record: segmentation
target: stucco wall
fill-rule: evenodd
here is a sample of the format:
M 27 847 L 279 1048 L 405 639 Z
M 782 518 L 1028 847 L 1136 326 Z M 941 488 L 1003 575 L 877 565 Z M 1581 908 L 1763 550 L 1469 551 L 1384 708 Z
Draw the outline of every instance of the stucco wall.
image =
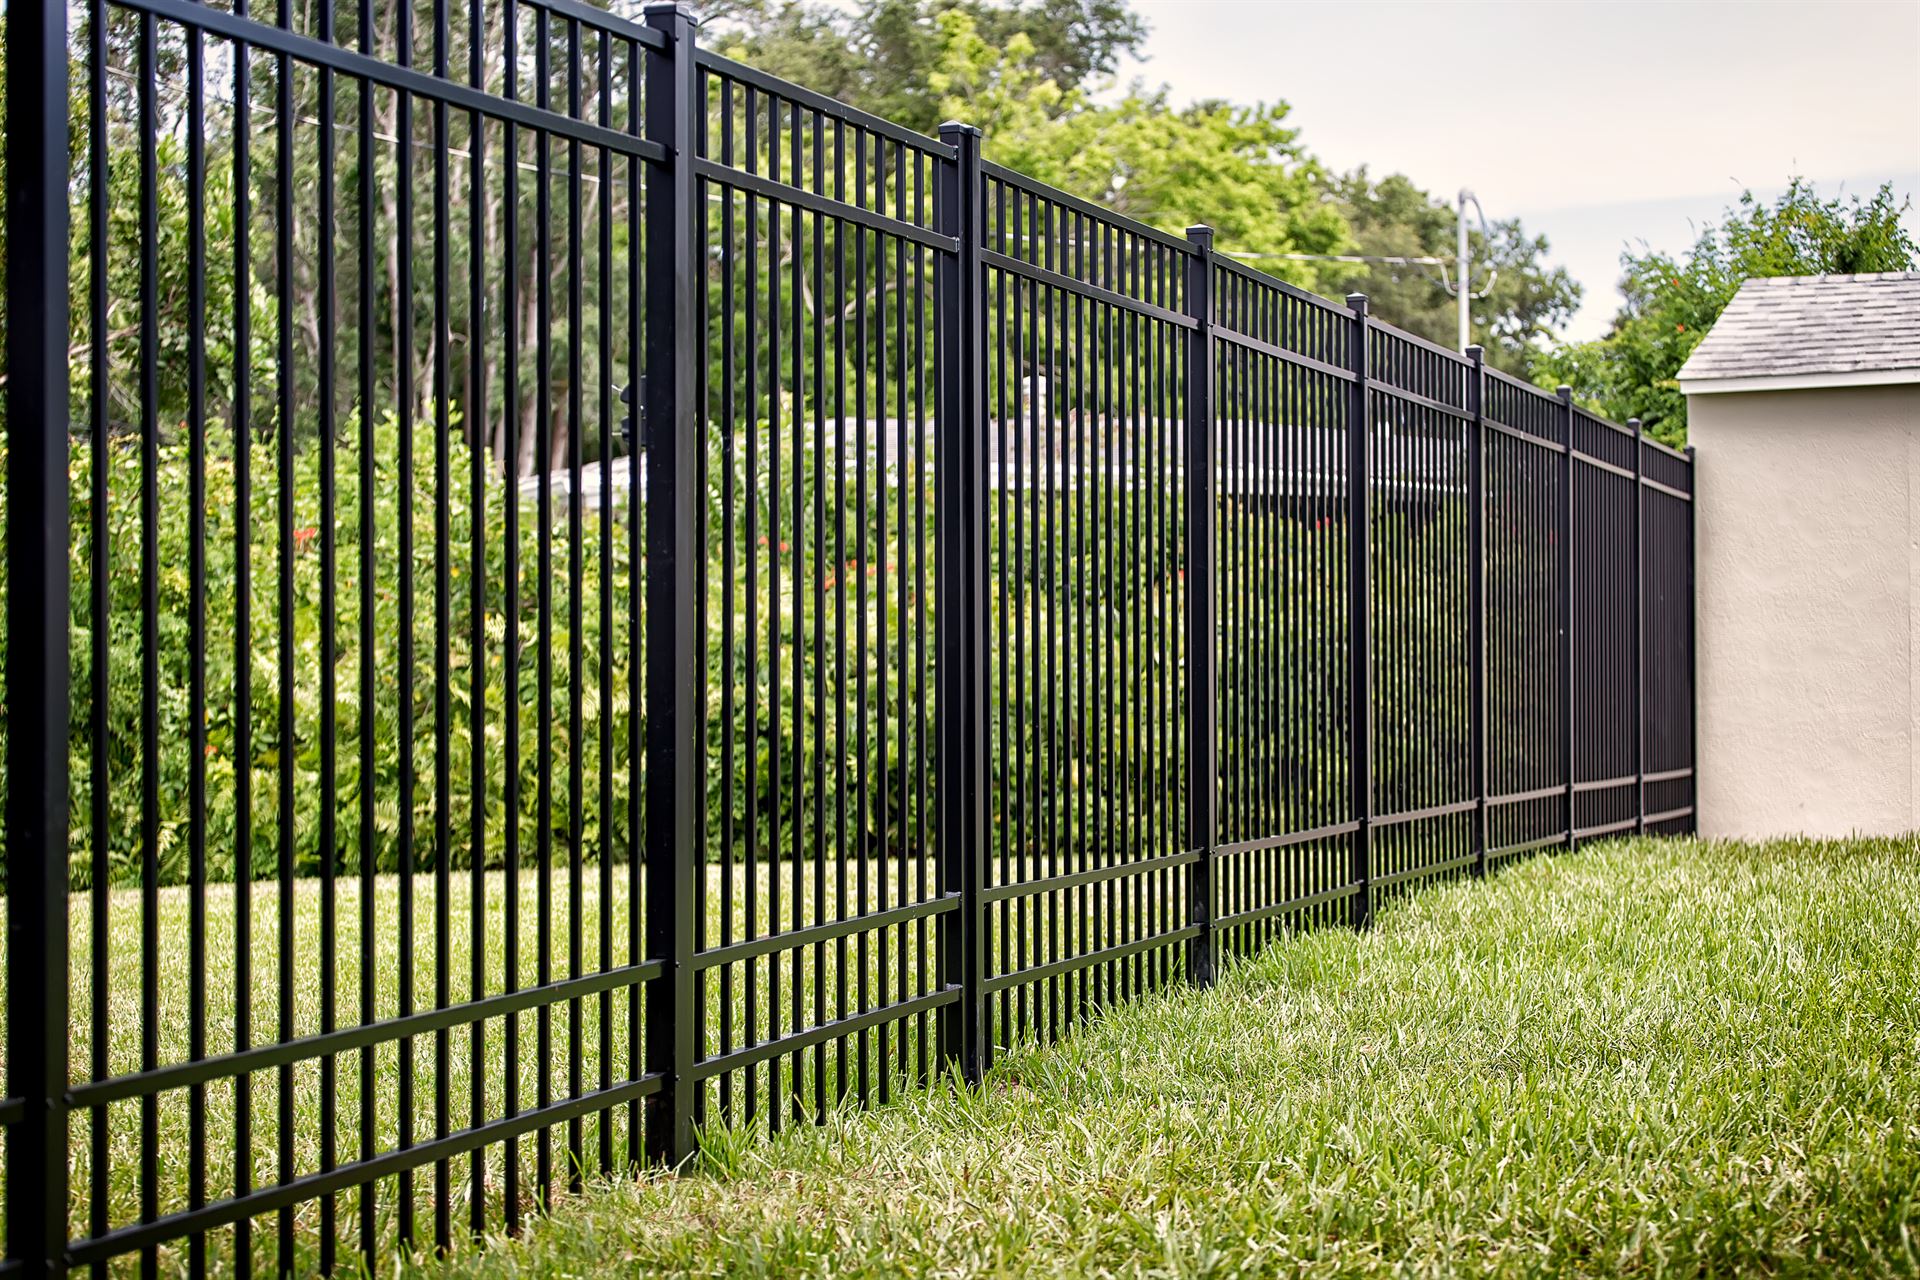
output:
M 1920 706 L 1913 687 L 1920 670 L 1920 550 L 1920 385 L 1698 395 L 1689 398 L 1689 438 L 1697 446 L 1699 830 L 1714 835 L 1889 833 L 1920 829 Z

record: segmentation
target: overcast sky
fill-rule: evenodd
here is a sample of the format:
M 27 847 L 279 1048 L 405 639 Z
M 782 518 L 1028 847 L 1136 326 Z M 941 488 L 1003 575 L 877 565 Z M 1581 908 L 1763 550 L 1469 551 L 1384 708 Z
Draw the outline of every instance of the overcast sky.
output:
M 1823 190 L 1868 193 L 1890 178 L 1901 192 L 1920 194 L 1920 0 L 1423 0 L 1133 0 L 1152 27 L 1145 61 L 1123 67 L 1121 77 L 1168 83 L 1177 102 L 1217 96 L 1241 102 L 1285 100 L 1309 150 L 1338 170 L 1365 163 L 1378 175 L 1401 170 L 1435 194 L 1473 188 L 1491 218 L 1521 217 L 1586 288 L 1585 304 L 1569 331 L 1574 338 L 1600 334 L 1617 306 L 1618 255 L 1628 241 L 1679 251 L 1745 187 L 1772 197 L 1793 173 L 1816 180 Z

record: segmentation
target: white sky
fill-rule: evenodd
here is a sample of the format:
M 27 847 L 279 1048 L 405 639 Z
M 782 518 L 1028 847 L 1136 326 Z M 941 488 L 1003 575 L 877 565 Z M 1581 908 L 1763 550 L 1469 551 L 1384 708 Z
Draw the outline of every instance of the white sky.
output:
M 1121 78 L 1168 83 L 1177 103 L 1210 96 L 1242 102 L 1286 100 L 1306 147 L 1337 170 L 1365 163 L 1378 175 L 1400 170 L 1436 194 L 1472 187 L 1492 218 L 1520 217 L 1587 289 L 1568 336 L 1597 336 L 1617 309 L 1618 252 L 1629 241 L 1679 251 L 1745 187 L 1771 197 L 1796 173 L 1817 181 L 1823 191 L 1871 192 L 1883 180 L 1920 197 L 1920 0 L 1426 0 L 1133 0 L 1151 26 L 1146 61 L 1122 67 Z

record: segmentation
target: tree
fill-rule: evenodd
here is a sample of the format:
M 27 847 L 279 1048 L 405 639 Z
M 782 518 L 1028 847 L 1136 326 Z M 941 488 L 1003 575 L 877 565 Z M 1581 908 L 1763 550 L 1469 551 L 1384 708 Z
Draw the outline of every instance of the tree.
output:
M 1517 220 L 1491 224 L 1489 237 L 1476 228 L 1469 235 L 1474 287 L 1484 288 L 1491 272 L 1492 283 L 1489 295 L 1470 304 L 1474 338 L 1484 346 L 1489 365 L 1525 377 L 1545 340 L 1572 315 L 1582 290 L 1563 267 L 1548 267 L 1543 261 L 1550 247 L 1545 236 L 1529 236 Z M 1329 181 L 1328 189 L 1365 255 L 1452 260 L 1456 252 L 1457 216 L 1454 210 L 1398 173 L 1375 181 L 1364 167 Z M 1457 302 L 1443 284 L 1442 268 L 1430 265 L 1373 263 L 1330 268 L 1324 276 L 1329 293 L 1366 292 L 1378 318 L 1450 347 L 1457 339 Z M 1457 275 L 1448 267 L 1446 280 Z
M 963 119 L 985 130 L 987 153 L 999 163 L 1162 230 L 1175 232 L 1202 221 L 1214 227 L 1219 243 L 1252 253 L 1342 253 L 1354 247 L 1344 218 L 1321 194 L 1323 172 L 1285 122 L 1290 108 L 1283 102 L 1243 106 L 1213 101 L 1173 110 L 1165 89 L 1149 90 L 1137 83 L 1114 105 L 1096 104 L 1082 85 L 1065 85 L 1049 74 L 1035 44 L 1022 33 L 997 47 L 970 14 L 951 9 L 940 18 L 941 56 L 931 76 L 944 115 Z M 1324 288 L 1320 262 L 1285 261 L 1261 264 L 1302 287 Z
M 1122 55 L 1138 53 L 1148 29 L 1124 0 L 1036 0 L 1032 3 L 995 3 L 990 0 L 862 0 L 851 10 L 797 0 L 731 0 L 706 14 L 717 45 L 732 57 L 908 127 L 931 134 L 942 119 L 942 94 L 930 84 L 947 51 L 946 14 L 965 15 L 984 42 L 999 49 L 1023 37 L 1031 66 L 1040 78 L 1073 89 L 1114 72 Z
M 576 431 L 586 460 L 619 446 L 603 437 L 618 407 L 603 405 L 597 384 L 577 416 L 569 412 L 570 355 L 595 351 L 603 328 L 624 333 L 631 308 L 627 274 L 609 265 L 626 259 L 632 184 L 610 177 L 614 165 L 588 148 L 578 156 L 589 195 L 576 228 L 556 218 L 544 250 L 534 234 L 539 186 L 535 142 L 522 133 L 520 165 L 510 168 L 499 122 L 484 129 L 484 190 L 474 199 L 472 113 L 448 109 L 443 138 L 432 102 L 412 100 L 410 169 L 402 175 L 391 139 L 400 132 L 398 95 L 334 75 L 333 206 L 321 215 L 320 74 L 296 58 L 291 65 L 285 175 L 280 145 L 280 58 L 253 48 L 239 67 L 214 39 L 203 37 L 202 170 L 196 183 L 189 167 L 188 35 L 175 23 L 158 23 L 151 69 L 143 61 L 139 14 L 109 6 L 101 35 L 100 99 L 90 92 L 93 19 L 81 16 L 70 38 L 72 362 L 75 423 L 91 424 L 98 395 L 109 435 L 135 431 L 150 410 L 168 439 L 182 428 L 196 335 L 204 362 L 206 415 L 217 448 L 226 448 L 234 417 L 261 439 L 287 429 L 304 449 L 318 438 L 323 400 L 337 425 L 359 410 L 360 267 L 370 262 L 376 285 L 370 323 L 374 405 L 367 416 L 401 405 L 421 424 L 481 432 L 499 464 L 519 475 L 565 463 Z M 548 280 L 556 319 L 544 368 L 521 345 L 515 457 L 508 458 L 504 335 L 477 317 L 467 285 L 476 253 L 483 266 L 482 297 L 516 310 L 523 335 L 534 331 L 539 281 Z M 488 7 L 477 30 L 457 11 L 445 31 L 447 65 L 465 68 L 477 43 L 489 93 L 505 93 L 504 9 Z M 420 7 L 366 0 L 377 56 L 392 60 L 404 21 L 416 57 L 430 56 L 437 37 Z M 631 58 L 583 57 L 581 100 L 598 103 L 606 85 L 619 129 L 637 102 Z M 144 204 L 150 198 L 155 229 L 155 401 L 141 403 Z M 204 312 L 197 324 L 189 317 L 190 194 L 197 184 L 204 213 Z M 153 189 L 142 178 L 140 87 L 151 71 L 153 82 Z M 521 18 L 514 75 L 525 94 L 539 67 L 528 20 Z M 332 330 L 323 337 L 318 311 L 327 266 L 335 300 Z M 548 62 L 567 65 L 567 31 L 562 23 L 549 33 Z M 547 142 L 550 169 L 567 172 L 574 148 L 561 139 Z M 510 172 L 520 227 L 513 245 L 504 240 Z M 231 106 L 236 74 L 244 67 L 250 111 L 240 116 Z M 583 298 L 578 333 L 565 319 L 574 274 Z M 436 309 L 435 274 L 443 254 L 449 283 L 443 314 Z M 284 176 L 293 228 L 282 243 L 278 205 Z M 356 43 L 361 12 L 337 13 L 340 34 Z M 615 383 L 629 382 L 626 344 L 614 343 Z M 333 352 L 331 398 L 323 397 L 321 348 Z M 252 326 L 249 351 L 235 352 L 238 313 Z M 445 235 L 437 224 L 435 193 L 439 178 L 446 182 Z M 237 289 L 236 249 L 249 254 L 247 291 Z M 104 197 L 99 245 L 91 217 L 95 183 Z M 93 272 L 104 272 L 104 311 L 94 315 Z M 291 327 L 292 361 L 278 359 L 281 323 Z M 376 141 L 368 166 L 357 145 L 363 123 Z M 251 388 L 247 404 L 233 404 L 242 369 Z M 243 121 L 250 141 L 244 167 L 235 142 Z M 358 201 L 364 184 L 374 195 L 364 227 Z M 602 223 L 609 229 L 608 263 L 598 252 Z M 410 278 L 401 280 L 402 243 L 409 247 Z M 251 209 L 243 223 L 235 206 L 243 190 Z M 410 217 L 402 221 L 402 187 L 411 195 Z M 287 289 L 278 287 L 285 253 Z
M 1534 374 L 1541 384 L 1571 383 L 1586 402 L 1617 421 L 1638 416 L 1657 439 L 1678 446 L 1686 440 L 1686 411 L 1676 374 L 1745 280 L 1758 277 L 1912 270 L 1920 258 L 1920 248 L 1900 221 L 1912 199 L 1896 195 L 1890 182 L 1870 197 L 1821 199 L 1811 183 L 1798 176 L 1771 206 L 1747 190 L 1719 225 L 1708 225 L 1682 259 L 1647 249 L 1622 253 L 1626 301 L 1605 338 L 1563 346 L 1541 361 Z
M 1271 255 L 1355 253 L 1452 258 L 1454 213 L 1401 175 L 1374 183 L 1363 169 L 1343 178 L 1326 174 L 1301 145 L 1284 103 L 1241 105 L 1207 101 L 1176 111 L 1166 89 L 1136 83 L 1114 104 L 1095 92 L 1126 53 L 1139 53 L 1147 28 L 1122 0 L 1036 0 L 1028 4 L 987 0 L 864 0 L 849 10 L 805 0 L 722 0 L 707 7 L 715 41 L 729 55 L 926 133 L 950 116 L 981 126 L 992 158 L 1140 220 L 1174 231 L 1198 221 L 1215 226 L 1218 245 L 1287 280 L 1336 297 L 1356 289 L 1370 292 L 1381 317 L 1450 346 L 1454 336 L 1453 304 L 1433 269 L 1309 262 Z M 1492 296 L 1476 307 L 1476 327 L 1494 366 L 1523 375 L 1540 342 L 1571 314 L 1579 289 L 1564 270 L 1541 265 L 1548 245 L 1511 222 L 1494 227 L 1491 245 L 1475 232 L 1475 257 L 1499 270 Z

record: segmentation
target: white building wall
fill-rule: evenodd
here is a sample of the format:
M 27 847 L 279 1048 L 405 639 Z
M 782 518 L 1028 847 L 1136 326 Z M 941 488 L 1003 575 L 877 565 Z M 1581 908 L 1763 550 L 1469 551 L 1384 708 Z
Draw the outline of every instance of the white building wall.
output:
M 1699 821 L 1702 834 L 1730 836 L 1881 834 L 1920 830 L 1920 702 L 1915 695 L 1920 643 L 1920 384 L 1832 389 L 1701 394 L 1689 396 L 1689 436 L 1697 451 Z

